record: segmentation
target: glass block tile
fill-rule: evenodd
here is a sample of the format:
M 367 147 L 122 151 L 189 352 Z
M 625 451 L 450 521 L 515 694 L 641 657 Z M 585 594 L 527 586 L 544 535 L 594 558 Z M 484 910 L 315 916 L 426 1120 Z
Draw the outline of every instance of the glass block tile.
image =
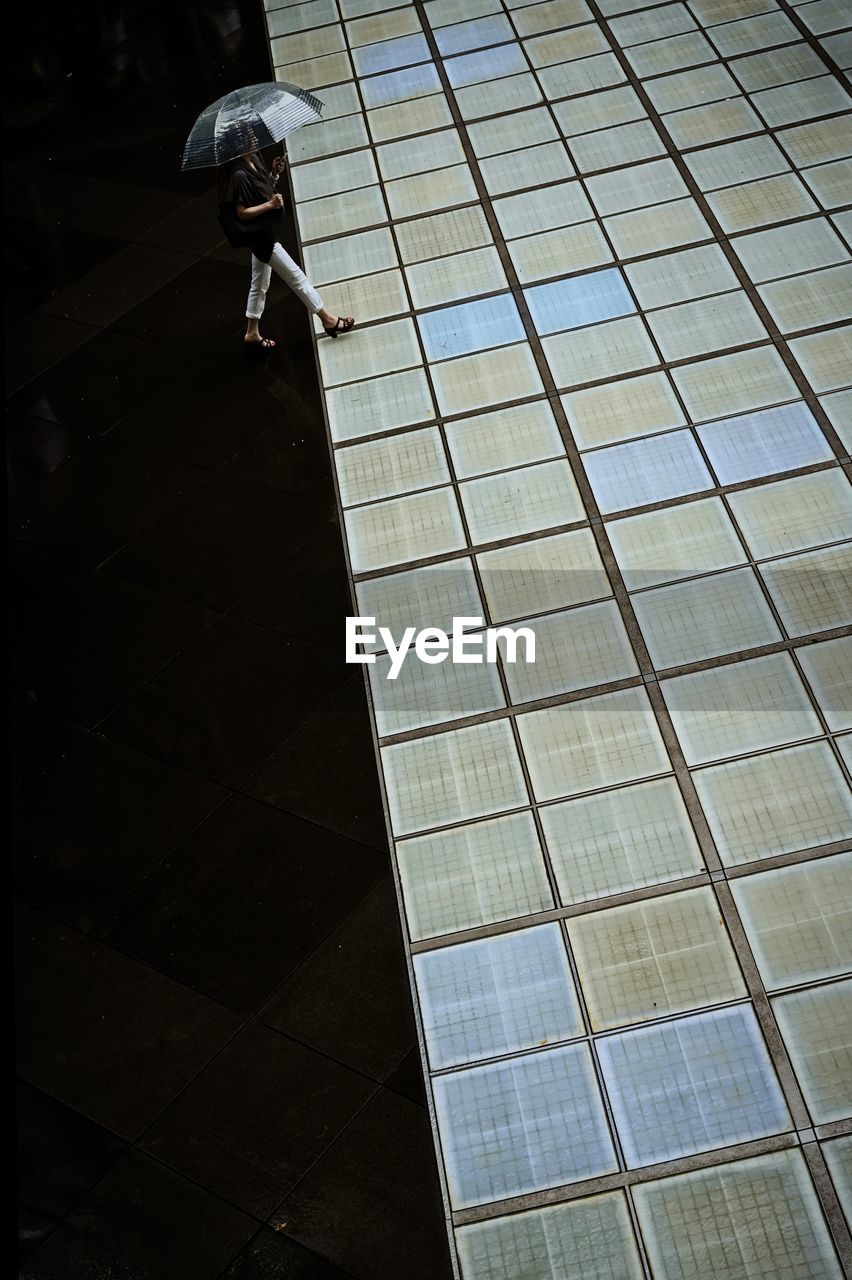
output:
M 597 1041 L 597 1049 L 628 1166 L 636 1167 L 750 1140 L 790 1128 L 790 1119 L 755 1017 L 750 1006 L 737 1006 L 623 1033 Z
M 455 664 L 448 655 L 441 663 L 429 664 L 411 655 L 393 680 L 388 678 L 391 662 L 390 656 L 381 656 L 368 668 L 377 733 L 381 736 L 395 734 L 495 710 L 506 705 L 497 667 L 493 663 L 469 664 Z
M 734 516 L 756 558 L 772 556 L 842 539 L 848 536 L 852 517 L 852 490 L 842 470 L 836 468 L 814 474 L 793 478 L 729 495 L 729 499 Z
M 588 178 L 586 185 L 598 213 L 602 216 L 617 214 L 641 207 L 673 200 L 688 195 L 688 190 L 671 159 L 656 160 Z
M 682 199 L 668 203 L 615 215 L 605 220 L 605 226 L 619 257 L 623 259 L 664 251 L 681 245 L 713 238 L 709 227 L 692 199 Z
M 699 1275 L 712 1275 L 718 1280 L 738 1280 L 745 1275 L 754 1280 L 840 1280 L 841 1274 L 813 1185 L 800 1152 L 784 1151 L 750 1160 L 742 1160 L 636 1187 L 633 1195 L 655 1273 L 670 1280 L 690 1280 Z
M 852 379 L 852 327 L 846 327 L 791 340 L 790 347 L 812 386 L 818 392 L 830 391 L 850 385 Z
M 588 914 L 569 921 L 568 930 L 593 1031 L 599 1031 L 744 997 L 746 989 L 712 889 L 700 888 Z
M 760 588 L 757 577 L 751 569 L 743 569 L 642 592 L 633 598 L 633 607 L 656 669 L 673 667 L 771 643 L 781 638 L 781 633 Z
M 781 743 L 814 736 L 820 732 L 820 726 L 789 656 L 783 652 L 663 681 L 661 685 L 675 728 L 688 763 L 697 764 L 730 755 L 743 754 Z
M 583 1025 L 561 931 L 555 923 L 416 955 L 413 960 L 429 1060 L 435 1070 L 555 1043 L 582 1035 Z
M 632 88 L 624 86 L 554 104 L 553 113 L 564 135 L 569 138 L 594 130 L 601 130 L 647 118 L 639 98 Z
M 840 231 L 847 243 L 852 243 L 852 209 L 846 209 L 848 210 L 832 212 L 831 217 L 832 224 Z
M 406 272 L 415 308 L 420 309 L 507 288 L 508 284 L 496 248 L 486 247 L 468 252 L 413 265 L 407 268 Z
M 624 269 L 641 307 L 656 308 L 736 288 L 739 284 L 736 275 L 719 246 L 715 244 L 664 255 L 649 261 L 635 263 Z
M 368 44 L 375 43 L 422 31 L 418 17 L 411 6 L 394 9 L 387 13 L 376 13 L 369 16 L 347 22 L 346 28 L 349 44 L 353 49 Z
M 383 179 L 389 181 L 466 162 L 466 155 L 456 129 L 446 129 L 419 135 L 416 147 L 408 140 L 387 143 L 377 148 L 377 158 Z
M 721 485 L 728 485 L 833 459 L 833 452 L 810 411 L 802 401 L 756 413 L 719 421 L 696 429 Z
M 556 31 L 543 35 L 528 38 L 525 42 L 525 48 L 533 68 L 542 68 L 565 63 L 608 51 L 609 44 L 598 26 L 592 22 L 572 29 Z
M 525 290 L 525 297 L 537 331 L 546 334 L 596 323 L 635 311 L 635 306 L 620 272 L 615 268 L 561 280 Z
M 450 254 L 456 254 L 493 243 L 483 210 L 479 206 L 452 211 L 400 224 L 395 230 L 402 262 L 407 265 Z
M 494 208 L 501 230 L 507 239 L 511 239 L 578 223 L 593 217 L 592 208 L 578 180 L 544 187 L 522 194 L 494 201 Z
M 581 450 L 631 437 L 684 425 L 684 417 L 664 373 L 654 373 L 563 395 L 561 400 L 575 439 Z
M 706 352 L 765 340 L 768 335 L 743 289 L 653 312 L 647 319 L 665 360 L 672 361 L 693 357 Z
M 561 98 L 585 93 L 623 83 L 626 77 L 616 57 L 609 52 L 545 68 L 538 72 L 538 78 L 548 100 L 555 101 Z
M 338 451 L 335 456 L 339 489 L 342 505 L 347 506 L 449 482 L 450 476 L 438 428 L 430 428 L 356 446 Z
M 466 558 L 457 558 L 443 563 L 360 581 L 355 585 L 360 615 L 376 617 L 378 624 L 389 627 L 393 636 L 400 636 L 408 625 L 419 629 L 429 626 L 437 626 L 448 632 L 452 629 L 453 616 L 482 617 L 483 610 L 471 560 Z M 384 647 L 381 641 L 364 645 L 366 651 L 376 651 Z
M 831 75 L 826 75 L 820 78 L 801 81 L 793 85 L 784 85 L 751 94 L 751 102 L 770 128 L 778 128 L 815 117 L 846 110 L 849 105 L 848 90 Z
M 515 33 L 505 16 L 494 14 L 464 22 L 460 22 L 436 31 L 436 42 L 442 56 L 447 56 L 515 39 Z
M 270 37 L 276 37 L 338 21 L 338 12 L 334 0 L 309 0 L 309 2 L 286 9 L 267 9 L 266 18 Z
M 788 635 L 803 635 L 852 624 L 852 546 L 848 544 L 769 562 L 760 566 L 761 574 L 768 587 Z
M 567 461 L 558 460 L 468 481 L 460 485 L 460 493 L 473 544 L 480 544 L 581 521 L 585 518 L 585 512 Z
M 716 189 L 785 172 L 790 167 L 779 147 L 770 137 L 765 135 L 707 148 L 687 155 L 685 160 L 702 191 L 712 191 Z
M 396 219 L 416 216 L 437 208 L 444 208 L 478 199 L 477 187 L 467 164 L 459 164 L 387 183 L 385 189 L 392 218 Z
M 732 67 L 733 73 L 748 94 L 760 90 L 824 75 L 826 68 L 822 59 L 804 40 L 778 49 L 771 49 L 738 59 Z
M 829 209 L 848 205 L 852 199 L 852 160 L 841 160 L 804 171 L 802 176 L 823 207 Z
M 852 834 L 852 805 L 844 779 L 829 748 L 823 741 L 699 771 L 693 777 L 722 860 L 730 866 L 834 842 Z
M 852 968 L 852 855 L 847 853 L 732 880 L 731 888 L 761 975 L 768 989 L 776 989 L 841 975 Z
M 438 1125 L 441 1136 L 451 1202 L 458 1209 L 610 1172 L 617 1167 L 587 1046 L 574 1045 L 438 1077 L 433 1082 Z
M 524 714 L 517 721 L 536 798 L 541 801 L 610 786 L 667 771 L 671 767 L 644 689 L 634 688 Z
M 341 51 L 346 47 L 341 26 L 335 22 L 333 25 L 324 26 L 314 30 L 301 31 L 293 34 L 273 38 L 271 42 L 272 57 L 275 63 L 295 62 Z
M 705 869 L 698 846 L 676 783 L 670 777 L 543 807 L 540 812 L 546 842 L 557 881 L 560 900 L 565 904 L 601 898 L 658 883 L 698 874 Z
M 761 13 L 772 7 L 772 0 L 693 0 L 693 10 L 700 23 L 705 27 L 711 27 L 718 23 L 737 17 Z
M 520 624 L 533 632 L 536 640 L 534 664 L 522 661 L 522 648 L 515 663 L 506 663 L 506 641 L 500 640 L 499 645 L 511 701 L 515 705 L 560 693 L 607 684 L 638 675 L 638 666 L 617 606 L 611 600 L 525 621 Z
M 374 158 L 370 150 L 365 150 L 349 153 L 344 157 L 334 157 L 296 166 L 290 171 L 296 201 L 307 201 L 332 194 L 375 184 L 379 181 Z
M 802 124 L 785 130 L 779 134 L 779 140 L 795 165 L 801 168 L 841 159 L 849 154 L 849 128 L 852 117 L 847 116 Z
M 536 187 L 555 180 L 572 178 L 574 172 L 563 141 L 557 141 L 522 150 L 515 150 L 481 160 L 479 166 L 488 193 L 495 196 L 529 187 Z
M 676 368 L 671 375 L 693 419 L 700 420 L 727 416 L 796 398 L 799 391 L 775 348 L 765 346 Z
M 356 315 L 359 322 L 399 315 L 410 309 L 401 274 L 398 270 L 361 276 L 341 282 L 336 282 L 330 290 L 338 315 Z M 313 316 L 314 332 L 321 332 L 322 322 L 317 314 Z
M 847 453 L 852 452 L 852 389 L 835 393 L 821 398 L 822 407 L 840 439 Z
M 564 455 L 564 447 L 551 409 L 547 401 L 538 401 L 448 423 L 444 429 L 457 477 L 462 479 L 488 472 L 517 467 L 524 464 Z
M 645 77 L 659 75 L 682 68 L 716 60 L 715 51 L 702 34 L 696 31 L 640 45 L 627 50 L 627 56 L 638 76 Z
M 852 1218 L 852 1134 L 820 1145 L 827 1164 L 842 1207 L 847 1219 Z
M 569 150 L 580 173 L 588 173 L 651 158 L 665 153 L 665 147 L 654 126 L 648 121 L 640 121 L 617 128 L 609 128 L 580 135 L 569 140 Z
M 466 1280 L 513 1280 L 522 1275 L 528 1280 L 561 1280 L 563 1276 L 576 1275 L 591 1280 L 639 1280 L 642 1272 L 623 1193 L 613 1192 L 604 1195 L 501 1218 L 492 1219 L 459 1229 L 455 1236 Z
M 545 0 L 545 3 L 517 5 L 507 5 L 512 11 L 514 24 L 519 34 L 523 37 L 547 30 L 575 25 L 590 20 L 591 14 L 584 0 Z
M 754 282 L 759 283 L 842 262 L 848 258 L 848 252 L 825 218 L 811 220 L 805 228 L 800 224 L 775 228 L 740 237 L 735 242 L 736 252 Z
M 284 64 L 274 61 L 275 80 L 298 84 L 303 89 L 313 90 L 351 79 L 353 75 L 352 65 L 348 54 L 344 51 L 298 62 Z
M 305 202 L 296 209 L 302 240 L 324 239 L 386 222 L 387 214 L 381 188 L 377 186 L 369 186 L 347 193 L 345 201 L 339 194 Z
M 382 75 L 373 76 L 361 83 L 360 88 L 365 107 L 368 111 L 439 93 L 443 88 L 438 70 L 431 62 L 422 65 L 410 67 L 403 71 L 397 71 Z
M 760 119 L 744 99 L 735 98 L 727 101 L 705 104 L 665 115 L 663 122 L 677 147 L 683 149 L 710 145 L 726 139 L 760 131 L 763 127 Z
M 849 677 L 852 672 L 852 637 L 847 636 L 799 649 L 798 654 L 801 665 L 822 710 L 831 731 L 838 731 L 852 728 L 852 682 Z
M 353 571 L 362 572 L 456 550 L 465 546 L 465 536 L 453 489 L 445 488 L 367 506 L 350 509 L 344 517 Z
M 631 591 L 744 563 L 746 556 L 722 501 L 718 498 L 706 498 L 699 501 L 610 522 L 607 526 L 608 536 L 626 586 Z
M 738 96 L 739 88 L 727 70 L 719 62 L 692 70 L 682 71 L 649 81 L 644 87 L 654 106 L 659 112 L 664 113 Z
M 504 152 L 551 141 L 559 136 L 548 111 L 543 106 L 496 117 L 468 127 L 468 135 L 476 157 L 494 156 Z
M 482 553 L 476 558 L 491 619 L 495 623 L 601 598 L 610 594 L 611 588 L 590 529 L 581 529 Z
M 638 507 L 714 487 L 713 481 L 689 432 L 681 431 L 596 451 L 585 456 L 584 463 L 588 477 L 601 511 L 606 513 Z
M 787 333 L 829 324 L 852 318 L 852 266 L 843 265 L 825 268 L 817 272 L 760 286 L 758 292 L 782 332 Z
M 484 816 L 529 803 L 511 729 L 505 719 L 382 748 L 381 754 L 393 830 L 399 836 L 437 826 Z
M 544 338 L 542 345 L 557 386 L 566 388 L 636 370 L 652 367 L 659 363 L 657 356 L 643 323 L 638 317 L 631 317 Z
M 326 386 L 367 378 L 421 364 L 422 360 L 413 322 L 409 319 L 401 319 L 351 333 L 345 342 L 323 340 L 318 345 L 320 365 L 324 382 Z
M 613 255 L 597 222 L 588 222 L 509 242 L 508 249 L 520 283 L 526 284 L 536 280 L 576 271 L 583 271 L 612 261 Z
M 817 206 L 798 177 L 791 174 L 778 176 L 734 186 L 709 194 L 708 201 L 723 230 L 729 234 L 746 229 L 804 216 L 817 211 Z
M 434 29 L 459 22 L 468 18 L 473 18 L 501 11 L 500 0 L 426 0 L 425 13 L 430 26 Z
M 324 132 L 325 126 L 344 117 L 360 114 L 362 109 L 357 89 L 353 82 L 345 82 L 332 86 L 327 86 L 324 90 L 322 99 L 324 108 L 322 118 L 315 126 L 311 126 L 288 138 L 287 147 L 288 153 L 291 157 L 296 154 L 293 149 L 301 147 L 302 135 L 314 128 L 318 136 Z M 313 143 L 308 147 L 307 156 L 312 149 Z
M 796 992 L 774 998 L 772 1006 L 814 1123 L 823 1124 L 849 1117 L 852 1112 L 850 1085 L 852 1081 L 852 979 L 830 985 Z
M 765 14 L 714 26 L 708 33 L 708 37 L 723 57 L 730 57 L 756 50 L 760 50 L 798 38 L 798 30 L 781 11 L 773 11 Z
M 353 383 L 326 391 L 326 405 L 332 440 L 338 442 L 397 427 L 410 426 L 433 419 L 436 415 L 426 376 L 421 368 L 386 377 Z
M 848 10 L 843 0 L 815 0 L 815 2 L 800 7 L 800 16 L 808 27 L 814 34 L 821 35 L 825 33 L 847 27 L 849 23 L 849 15 Z
M 697 29 L 696 22 L 683 4 L 668 4 L 646 12 L 632 13 L 627 16 L 614 18 L 609 25 L 617 42 L 624 48 Z
M 527 342 L 495 351 L 480 353 L 441 363 L 433 367 L 432 373 L 435 390 L 442 415 L 461 414 L 494 404 L 543 395 L 544 388 L 531 350 Z
M 525 338 L 525 331 L 513 297 L 508 293 L 494 297 L 466 302 L 462 305 L 449 307 L 418 316 L 417 320 L 428 361 L 437 361 L 517 342 Z
M 543 96 L 540 86 L 532 73 L 528 71 L 501 78 L 499 107 L 501 111 L 519 110 L 543 102 Z M 480 85 L 476 85 L 454 89 L 455 103 L 463 119 L 474 120 L 494 114 L 494 103 L 488 96 L 483 94 Z
M 547 910 L 554 906 L 532 815 L 528 812 L 462 826 L 448 831 L 398 842 L 396 849 L 404 901 L 412 939 L 422 939 Z
M 367 122 L 373 140 L 377 143 L 414 134 L 418 134 L 424 130 L 436 130 L 452 124 L 453 118 L 445 95 L 439 93 L 377 108 L 367 112 Z
M 431 55 L 426 39 L 421 33 L 397 38 L 371 44 L 352 50 L 352 59 L 358 77 L 368 76 L 416 63 L 429 61 Z
M 527 71 L 528 65 L 519 44 L 513 43 L 448 59 L 445 63 L 445 68 L 450 84 L 454 89 L 485 82 L 489 83 L 502 77 Z
M 309 245 L 303 249 L 305 270 L 309 278 L 318 285 L 397 267 L 397 256 L 390 230 L 384 227 L 379 229 Z
M 358 114 L 348 114 L 336 119 L 332 117 L 323 119 L 320 126 L 311 126 L 300 130 L 288 143 L 288 154 L 291 165 L 304 160 L 313 160 L 339 152 L 349 151 L 368 146 L 369 140 L 363 118 Z M 358 112 L 357 94 L 353 103 L 349 103 L 353 112 Z M 324 98 L 328 97 L 329 90 L 325 92 Z M 354 85 L 350 86 L 343 86 L 354 90 Z

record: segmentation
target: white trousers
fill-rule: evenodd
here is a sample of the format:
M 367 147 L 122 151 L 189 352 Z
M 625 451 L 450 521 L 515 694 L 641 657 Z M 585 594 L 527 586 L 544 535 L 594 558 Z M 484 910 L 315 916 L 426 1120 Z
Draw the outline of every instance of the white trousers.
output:
M 319 294 L 307 279 L 298 265 L 286 252 L 280 244 L 276 242 L 269 263 L 264 263 L 252 254 L 252 275 L 245 316 L 250 319 L 259 319 L 262 315 L 273 269 L 280 276 L 313 314 L 324 308 Z

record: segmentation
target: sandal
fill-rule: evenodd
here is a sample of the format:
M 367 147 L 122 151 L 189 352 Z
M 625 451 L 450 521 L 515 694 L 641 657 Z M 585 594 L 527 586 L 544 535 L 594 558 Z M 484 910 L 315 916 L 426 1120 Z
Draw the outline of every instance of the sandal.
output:
M 244 339 L 244 347 L 246 351 L 258 356 L 268 355 L 270 351 L 274 350 L 277 345 L 275 341 L 267 337 L 263 337 L 258 341 Z
M 334 326 L 329 327 L 323 326 L 325 334 L 330 337 L 336 339 L 339 333 L 344 333 L 350 331 L 356 322 L 352 316 L 344 318 L 339 316 Z

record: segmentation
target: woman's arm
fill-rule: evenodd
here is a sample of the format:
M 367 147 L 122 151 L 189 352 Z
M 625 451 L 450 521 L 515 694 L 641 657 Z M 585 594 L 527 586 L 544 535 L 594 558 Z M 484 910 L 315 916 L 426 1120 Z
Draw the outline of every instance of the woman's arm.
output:
M 270 200 L 257 205 L 248 207 L 240 204 L 237 205 L 237 211 L 238 217 L 242 220 L 252 219 L 277 208 L 283 207 L 283 197 L 279 194 L 275 194 Z

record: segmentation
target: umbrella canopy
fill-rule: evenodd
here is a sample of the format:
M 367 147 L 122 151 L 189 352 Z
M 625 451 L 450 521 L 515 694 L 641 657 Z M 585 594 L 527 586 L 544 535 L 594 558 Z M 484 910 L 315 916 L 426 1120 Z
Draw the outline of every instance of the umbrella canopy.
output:
M 300 126 L 319 120 L 323 107 L 322 102 L 307 91 L 287 82 L 271 82 L 248 86 L 229 93 L 207 107 L 198 118 L 190 133 L 183 152 L 181 170 L 224 165 L 240 156 L 279 142 Z

